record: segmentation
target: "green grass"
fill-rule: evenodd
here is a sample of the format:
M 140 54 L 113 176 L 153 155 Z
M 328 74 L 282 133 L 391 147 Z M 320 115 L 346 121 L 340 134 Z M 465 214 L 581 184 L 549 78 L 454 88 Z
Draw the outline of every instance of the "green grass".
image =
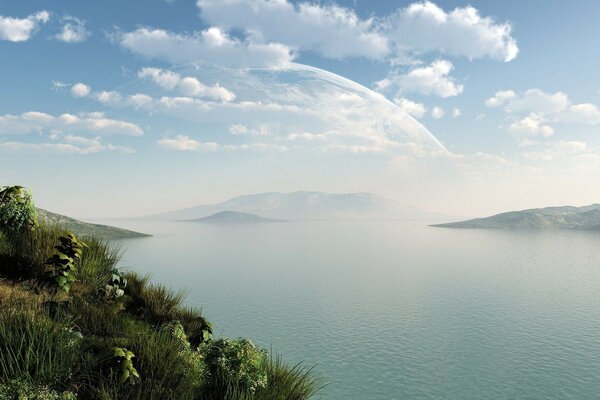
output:
M 124 296 L 117 298 L 106 296 L 104 288 L 120 258 L 120 249 L 109 242 L 91 237 L 81 237 L 87 245 L 77 266 L 76 279 L 68 293 L 61 291 L 45 278 L 45 261 L 54 253 L 59 238 L 64 232 L 62 227 L 39 225 L 28 235 L 15 240 L 8 240 L 0 234 L 0 374 L 0 399 L 73 399 L 73 392 L 82 399 L 187 400 L 307 400 L 313 398 L 322 386 L 311 370 L 298 365 L 289 367 L 278 356 L 264 361 L 267 384 L 253 392 L 245 392 L 235 383 L 224 381 L 216 391 L 205 386 L 206 366 L 200 350 L 211 327 L 199 309 L 184 306 L 186 291 L 175 291 L 163 285 L 152 283 L 148 276 L 130 272 L 124 275 L 128 281 Z M 113 347 L 123 347 L 134 353 L 133 364 L 141 376 L 139 381 L 119 383 L 119 365 L 113 354 Z M 178 323 L 185 333 L 177 337 L 161 327 Z
M 78 351 L 79 341 L 77 336 L 70 329 L 70 324 L 66 323 L 60 324 L 56 323 L 41 311 L 31 310 L 4 309 L 0 318 L 0 382 L 6 382 L 15 379 L 19 379 L 40 384 L 55 385 L 69 380 L 71 375 L 78 364 L 79 355 Z

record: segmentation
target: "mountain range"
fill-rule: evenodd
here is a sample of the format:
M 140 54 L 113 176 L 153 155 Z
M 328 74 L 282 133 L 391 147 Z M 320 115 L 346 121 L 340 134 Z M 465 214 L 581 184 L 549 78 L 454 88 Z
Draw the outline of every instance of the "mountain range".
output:
M 392 200 L 386 199 L 370 193 L 357 193 L 335 194 L 320 192 L 298 191 L 290 193 L 271 192 L 238 196 L 221 203 L 197 206 L 149 216 L 143 219 L 174 220 L 192 220 L 206 217 L 224 211 L 229 211 L 256 214 L 264 218 L 291 220 L 353 219 L 368 219 L 383 218 L 406 219 L 433 219 L 448 218 L 438 214 L 422 210 L 416 207 L 404 205 Z
M 456 228 L 483 228 L 506 229 L 568 229 L 591 230 L 600 230 L 600 204 L 594 204 L 589 206 L 577 207 L 570 206 L 541 208 L 518 211 L 506 212 L 488 217 L 448 223 L 432 225 L 437 227 Z

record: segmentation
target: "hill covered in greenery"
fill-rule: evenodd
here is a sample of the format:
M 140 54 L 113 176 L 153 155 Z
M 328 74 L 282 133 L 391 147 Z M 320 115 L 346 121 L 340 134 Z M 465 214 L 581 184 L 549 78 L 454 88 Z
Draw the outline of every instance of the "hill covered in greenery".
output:
M 588 230 L 600 230 L 600 203 L 582 207 L 565 206 L 561 207 L 551 207 L 508 212 L 503 213 L 484 218 L 480 218 L 462 221 L 433 225 L 437 227 L 458 228 L 516 229 L 565 229 Z
M 111 226 L 99 224 L 88 223 L 72 218 L 45 210 L 40 208 L 36 208 L 38 221 L 48 225 L 52 225 L 61 226 L 65 229 L 72 232 L 77 235 L 84 236 L 93 236 L 105 239 L 121 239 L 147 237 L 152 236 L 147 234 Z
M 76 236 L 60 227 L 37 220 L 30 193 L 21 187 L 2 187 L 0 191 L 0 343 L 0 400 L 63 400 L 86 399 L 111 400 L 123 399 L 148 400 L 308 400 L 322 387 L 309 368 L 284 363 L 281 358 L 257 347 L 248 339 L 213 338 L 213 325 L 202 316 L 201 310 L 183 305 L 185 292 L 175 292 L 162 285 L 150 282 L 150 277 L 117 269 L 119 251 L 108 242 L 93 236 Z

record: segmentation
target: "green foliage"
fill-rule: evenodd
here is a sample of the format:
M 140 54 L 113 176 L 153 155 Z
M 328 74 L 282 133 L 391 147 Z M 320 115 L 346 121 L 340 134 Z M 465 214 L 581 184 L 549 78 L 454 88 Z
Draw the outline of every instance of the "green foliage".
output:
M 63 391 L 61 392 L 53 390 L 46 386 L 35 385 L 23 379 L 14 379 L 5 384 L 0 384 L 0 399 L 5 400 L 76 400 L 77 396 L 72 391 Z
M 77 263 L 81 258 L 84 248 L 86 244 L 78 240 L 73 234 L 69 233 L 59 237 L 60 244 L 54 248 L 58 251 L 47 260 L 47 278 L 55 284 L 60 289 L 68 293 L 72 284 L 75 280 L 75 276 Z
M 20 235 L 29 231 L 35 226 L 37 219 L 36 212 L 30 191 L 20 186 L 2 186 L 0 189 L 0 231 L 11 239 L 16 235 Z
M 58 226 L 41 225 L 32 230 L 33 223 L 27 222 L 26 212 L 9 214 L 7 204 L 17 198 L 23 200 L 21 206 L 34 211 L 28 191 L 18 187 L 10 191 L 0 190 L 5 196 L 0 201 L 0 225 L 0 253 L 0 400 L 73 400 L 76 395 L 86 399 L 118 400 L 122 399 L 143 400 L 307 400 L 318 391 L 319 386 L 311 371 L 298 366 L 288 367 L 279 358 L 269 360 L 266 352 L 244 339 L 235 340 L 223 339 L 212 342 L 212 325 L 204 319 L 199 309 L 183 307 L 186 292 L 171 290 L 161 285 L 151 284 L 148 277 L 133 273 L 123 274 L 116 268 L 120 252 L 111 243 L 91 237 L 85 237 L 85 244 Z M 51 279 L 54 288 L 39 281 Z
M 118 269 L 115 268 L 110 271 L 111 273 L 108 284 L 106 284 L 104 288 L 106 297 L 114 299 L 120 298 L 124 295 L 127 284 L 127 280 L 124 276 Z
M 204 345 L 201 350 L 206 364 L 205 371 L 205 379 L 206 389 L 210 392 L 219 392 L 223 391 L 222 383 L 226 382 L 234 385 L 242 391 L 255 392 L 258 388 L 263 388 L 267 386 L 267 374 L 265 370 L 265 366 L 267 359 L 267 352 L 255 346 L 250 340 L 241 338 L 236 340 L 222 338 Z
M 203 318 L 200 311 L 194 308 L 181 307 L 187 293 L 183 291 L 174 292 L 164 286 L 149 283 L 149 277 L 131 272 L 125 275 L 128 281 L 128 286 L 126 292 L 128 296 L 127 308 L 129 312 L 150 323 L 159 326 L 172 321 L 179 321 L 182 325 L 190 343 L 195 348 L 212 338 L 212 326 L 207 320 Z
M 123 384 L 126 382 L 136 383 L 134 382 L 141 377 L 138 372 L 133 365 L 133 358 L 135 357 L 134 353 L 124 348 L 119 347 L 115 347 L 113 350 L 113 356 L 117 365 L 117 369 L 119 370 L 119 383 Z
M 190 342 L 189 342 L 183 326 L 179 321 L 171 321 L 160 326 L 160 332 L 165 334 L 174 339 L 178 343 L 181 350 L 190 350 L 191 348 Z
M 0 382 L 6 382 L 17 378 L 45 385 L 51 385 L 69 380 L 79 358 L 78 349 L 80 342 L 79 336 L 72 331 L 69 325 L 55 323 L 42 312 L 29 310 L 4 310 L 0 316 Z
M 271 356 L 269 360 L 266 364 L 267 384 L 265 387 L 259 389 L 254 398 L 256 400 L 307 400 L 318 394 L 324 385 L 320 379 L 314 376 L 312 368 L 307 368 L 299 364 L 291 366 L 283 362 L 281 356 Z

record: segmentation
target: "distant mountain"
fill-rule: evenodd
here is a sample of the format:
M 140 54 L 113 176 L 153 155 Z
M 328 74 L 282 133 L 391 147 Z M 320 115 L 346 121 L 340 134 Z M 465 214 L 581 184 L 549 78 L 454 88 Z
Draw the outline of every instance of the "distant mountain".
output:
M 464 221 L 432 225 L 437 227 L 458 228 L 485 228 L 508 229 L 569 229 L 592 230 L 600 230 L 600 204 L 588 205 L 590 206 L 578 207 L 567 206 L 561 207 L 553 207 L 507 212 L 484 218 L 473 219 Z
M 197 219 L 189 220 L 191 222 L 196 222 L 220 224 L 254 224 L 276 222 L 284 222 L 281 220 L 279 220 L 261 217 L 261 216 L 254 214 L 242 212 L 228 211 L 222 211 L 209 216 Z
M 406 219 L 438 219 L 444 217 L 439 214 L 424 211 L 415 207 L 403 205 L 391 200 L 379 197 L 370 193 L 358 193 L 336 194 L 319 192 L 299 191 L 291 193 L 285 193 L 273 192 L 239 196 L 218 204 L 203 205 L 146 217 L 150 219 L 175 220 L 186 220 L 203 218 L 224 211 L 230 211 L 257 214 L 266 218 L 290 220 L 346 219 L 391 218 Z
M 131 238 L 148 237 L 149 235 L 111 226 L 97 224 L 87 223 L 68 217 L 47 211 L 43 209 L 37 208 L 38 220 L 47 224 L 59 225 L 72 232 L 77 235 L 86 236 L 95 236 L 107 239 L 118 239 Z

